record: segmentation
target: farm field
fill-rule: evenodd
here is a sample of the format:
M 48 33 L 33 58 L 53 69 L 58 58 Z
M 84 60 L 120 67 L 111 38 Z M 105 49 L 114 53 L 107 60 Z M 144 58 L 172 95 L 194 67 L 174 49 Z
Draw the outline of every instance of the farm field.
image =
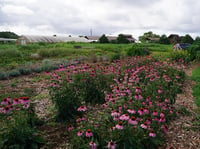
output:
M 72 43 L 46 44 L 41 43 L 24 47 L 13 45 L 3 45 L 0 49 L 0 55 L 1 59 L 0 68 L 0 95 L 1 107 L 0 112 L 2 130 L 0 134 L 0 147 L 7 148 L 10 146 L 17 148 L 21 145 L 31 148 L 112 148 L 154 148 L 198 148 L 200 139 L 199 126 L 200 121 L 198 107 L 196 107 L 192 93 L 192 89 L 196 83 L 190 81 L 191 77 L 192 71 L 199 67 L 199 62 L 187 64 L 188 53 L 183 51 L 173 52 L 173 45 L 147 44 L 138 44 L 136 48 L 143 48 L 149 51 L 151 55 L 143 57 L 139 56 L 133 57 L 128 57 L 129 49 L 136 45 L 126 44 L 88 44 Z M 192 143 L 188 144 L 185 139 L 189 139 Z

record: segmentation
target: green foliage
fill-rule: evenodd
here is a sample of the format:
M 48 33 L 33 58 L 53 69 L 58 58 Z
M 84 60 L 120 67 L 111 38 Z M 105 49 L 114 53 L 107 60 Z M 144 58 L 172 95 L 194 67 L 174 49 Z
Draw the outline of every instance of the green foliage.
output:
M 0 58 L 18 58 L 22 57 L 21 52 L 15 49 L 11 49 L 1 50 L 0 48 Z
M 114 53 L 110 56 L 110 60 L 112 63 L 115 59 L 116 60 L 120 59 L 121 54 L 119 52 L 118 53 Z
M 81 105 L 81 101 L 79 95 L 78 97 L 76 89 L 74 85 L 74 84 L 67 83 L 66 81 L 63 82 L 63 86 L 64 87 L 60 88 L 58 86 L 50 88 L 50 95 L 52 100 L 55 104 L 57 111 L 57 115 L 56 113 L 57 120 L 62 122 L 65 121 L 71 121 L 76 118 L 77 115 L 80 115 L 80 112 L 77 111 L 78 107 Z
M 26 68 L 21 66 L 18 70 L 19 70 L 19 72 L 23 75 L 27 75 L 32 73 L 30 72 L 32 72 L 30 68 Z
M 145 33 L 141 36 L 139 36 L 139 40 L 142 42 L 146 42 L 147 40 L 147 38 L 159 38 L 160 36 L 156 34 L 155 34 L 151 31 Z
M 107 37 L 106 37 L 104 33 L 99 39 L 99 42 L 102 43 L 109 43 L 109 41 Z
M 200 42 L 196 42 L 198 43 L 193 44 L 189 47 L 188 51 L 190 55 L 190 58 L 191 60 L 200 59 Z
M 3 72 L 0 71 L 0 80 L 6 80 L 8 77 L 7 73 Z
M 17 77 L 21 75 L 19 71 L 17 70 L 13 70 L 9 72 L 8 71 L 8 76 L 11 77 Z
M 187 63 L 191 62 L 190 61 L 190 56 L 188 52 L 189 51 L 178 50 L 177 51 L 173 51 L 171 52 L 169 57 L 173 60 L 175 60 L 177 63 L 180 59 L 183 60 Z
M 117 38 L 117 43 L 122 44 L 122 43 L 125 44 L 130 43 L 128 39 L 122 34 L 119 34 Z
M 94 104 L 101 104 L 105 102 L 105 96 L 104 91 L 109 91 L 110 89 L 109 85 L 111 78 L 111 76 L 106 76 L 101 73 L 95 73 L 94 76 L 90 76 L 90 74 L 86 74 L 88 73 L 84 74 L 79 74 L 75 76 L 74 84 L 78 90 L 79 92 L 78 96 L 85 102 L 87 103 Z
M 39 73 L 42 72 L 42 68 L 40 67 L 35 67 L 34 69 L 33 67 L 33 72 Z
M 181 40 L 182 43 L 188 43 L 192 44 L 194 41 L 192 37 L 188 34 L 186 34 Z
M 43 138 L 41 137 L 39 132 L 36 128 L 36 125 L 40 124 L 34 112 L 33 107 L 30 108 L 26 109 L 14 110 L 11 112 L 6 114 L 2 113 L 0 113 L 1 126 L 0 131 L 0 148 L 3 149 L 28 149 L 26 148 L 33 149 L 39 149 L 45 142 Z
M 200 67 L 199 67 L 193 71 L 192 75 L 192 79 L 197 82 L 197 84 L 193 89 L 193 95 L 196 97 L 195 102 L 198 107 L 200 107 Z
M 16 34 L 12 32 L 6 31 L 2 32 L 0 32 L 0 38 L 4 38 L 17 39 L 19 36 Z
M 170 40 L 169 39 L 166 35 L 162 35 L 159 40 L 159 43 L 162 44 L 170 44 Z
M 21 50 L 36 50 L 40 48 L 40 45 L 38 44 L 31 44 L 27 45 L 18 45 L 18 49 Z
M 127 55 L 130 56 L 143 56 L 151 54 L 150 53 L 149 49 L 144 47 L 141 47 L 137 45 L 133 45 L 132 47 L 127 50 Z
M 53 61 L 52 61 L 48 59 L 44 59 L 42 62 L 42 70 L 45 71 L 49 71 L 53 69 Z

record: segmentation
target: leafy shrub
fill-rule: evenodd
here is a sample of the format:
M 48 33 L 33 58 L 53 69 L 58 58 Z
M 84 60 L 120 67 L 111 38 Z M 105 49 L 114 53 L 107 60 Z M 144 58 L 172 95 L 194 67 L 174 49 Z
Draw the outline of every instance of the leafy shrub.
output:
M 21 75 L 19 71 L 17 70 L 13 70 L 9 72 L 8 75 L 10 77 L 17 77 Z
M 0 80 L 4 80 L 8 78 L 7 73 L 3 72 L 0 71 Z
M 18 49 L 21 50 L 36 50 L 40 48 L 40 45 L 38 44 L 31 44 L 27 45 L 18 45 Z
M 49 71 L 53 69 L 53 62 L 52 61 L 48 59 L 44 59 L 42 62 L 42 70 L 45 71 Z
M 190 54 L 190 58 L 191 60 L 200 59 L 200 42 L 197 42 L 191 46 L 190 47 L 188 50 L 189 54 Z
M 42 72 L 42 68 L 40 67 L 35 67 L 37 68 L 33 68 L 33 72 L 39 73 Z
M 30 72 L 32 72 L 30 68 L 19 67 L 21 68 L 18 69 L 19 71 L 22 75 L 27 75 L 32 73 Z
M 112 54 L 110 58 L 110 59 L 112 63 L 115 59 L 116 60 L 120 59 L 121 55 L 119 52 L 117 53 Z
M 0 131 L 1 129 L 0 138 L 0 148 L 5 149 L 9 148 L 10 149 L 24 149 L 28 148 L 33 149 L 39 149 L 44 143 L 44 139 L 40 136 L 39 132 L 36 128 L 37 122 L 38 121 L 36 117 L 32 106 L 30 106 L 29 100 L 27 100 L 24 102 L 21 101 L 25 101 L 24 99 L 28 97 L 23 97 L 19 99 L 18 98 L 12 99 L 9 96 L 8 98 L 4 98 L 4 105 L 2 100 L 0 100 L 3 109 L 1 108 L 0 112 L 1 126 Z M 10 101 L 10 106 L 6 105 L 5 106 L 5 101 Z
M 4 57 L 13 58 L 18 58 L 22 57 L 22 56 L 21 52 L 15 49 L 6 49 L 4 50 L 0 50 L 0 58 L 6 58 Z
M 176 50 L 178 51 L 173 51 L 170 53 L 170 57 L 171 59 L 176 61 L 177 62 L 181 59 L 185 61 L 187 64 L 190 60 L 190 56 L 188 52 L 186 51 L 180 50 Z
M 150 53 L 149 49 L 148 48 L 140 47 L 136 45 L 134 46 L 133 46 L 127 50 L 127 55 L 130 56 L 143 56 L 151 54 Z
M 81 101 L 77 93 L 75 86 L 72 84 L 70 84 L 65 81 L 64 81 L 61 89 L 60 87 L 59 89 L 59 85 L 55 83 L 53 85 L 50 89 L 50 94 L 53 104 L 54 102 L 57 110 L 57 112 L 56 116 L 58 121 L 71 121 L 76 118 L 76 116 L 80 114 L 81 113 L 77 111 L 78 107 L 81 105 Z

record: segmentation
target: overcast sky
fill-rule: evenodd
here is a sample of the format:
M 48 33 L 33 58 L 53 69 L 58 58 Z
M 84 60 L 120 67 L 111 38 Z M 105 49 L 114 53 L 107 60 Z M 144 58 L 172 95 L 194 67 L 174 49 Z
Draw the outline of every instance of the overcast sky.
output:
M 126 33 L 131 34 L 136 38 L 145 32 L 152 31 L 157 34 L 161 35 L 164 34 L 168 35 L 174 33 L 181 35 L 189 34 L 193 37 L 200 36 L 200 0 L 0 0 L 0 31 L 11 31 L 16 33 L 19 35 L 25 34 L 32 35 L 51 35 L 55 34 L 78 35 L 90 35 L 90 31 L 92 28 L 92 35 L 99 35 L 105 34 L 110 35 L 117 35 L 120 33 Z

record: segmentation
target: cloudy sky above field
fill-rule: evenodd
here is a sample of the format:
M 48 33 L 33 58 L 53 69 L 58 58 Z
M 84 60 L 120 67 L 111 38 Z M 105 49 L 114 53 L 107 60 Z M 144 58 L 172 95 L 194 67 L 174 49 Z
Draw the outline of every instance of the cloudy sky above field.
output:
M 157 34 L 164 34 L 168 35 L 172 33 L 176 33 L 180 35 L 190 34 L 192 37 L 200 36 L 200 12 L 199 14 L 200 6 L 200 1 L 196 0 L 124 0 L 0 0 L 0 31 L 11 31 L 20 35 L 24 34 L 35 35 L 51 35 L 55 34 L 78 35 L 90 35 L 91 28 L 93 35 L 100 35 L 105 34 L 116 35 L 120 33 L 127 33 L 131 34 L 136 38 L 145 32 L 152 31 Z

